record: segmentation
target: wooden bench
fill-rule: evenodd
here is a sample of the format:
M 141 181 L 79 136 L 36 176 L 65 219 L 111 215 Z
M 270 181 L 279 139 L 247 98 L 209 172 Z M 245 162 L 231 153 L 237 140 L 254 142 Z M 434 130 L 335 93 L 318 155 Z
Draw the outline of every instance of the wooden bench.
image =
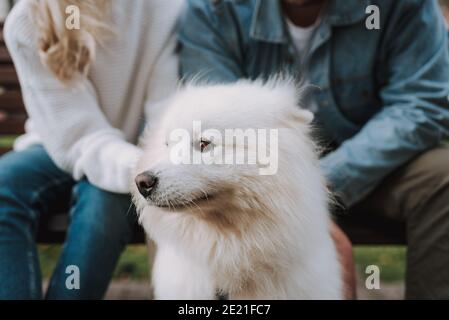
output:
M 0 136 L 7 136 L 23 134 L 25 120 L 27 116 L 21 96 L 19 83 L 10 57 L 3 41 L 3 37 L 0 35 Z M 348 217 L 342 217 L 339 222 L 354 244 L 367 244 L 372 245 L 395 244 L 405 244 L 405 237 L 404 226 L 396 222 L 376 216 L 372 217 L 361 214 Z M 37 240 L 41 243 L 59 243 L 63 242 L 68 222 L 68 218 L 67 214 L 56 213 L 42 220 L 40 223 Z M 137 243 L 144 242 L 144 236 L 140 227 L 136 226 L 136 235 L 133 240 L 133 243 Z M 9 147 L 0 147 L 0 155 L 9 151 Z

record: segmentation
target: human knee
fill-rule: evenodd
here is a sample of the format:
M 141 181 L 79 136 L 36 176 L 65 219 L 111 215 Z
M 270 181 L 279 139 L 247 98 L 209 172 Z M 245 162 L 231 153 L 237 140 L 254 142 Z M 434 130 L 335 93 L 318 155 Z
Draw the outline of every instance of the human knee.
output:
M 130 196 L 126 195 L 116 194 L 105 191 L 93 185 L 86 180 L 81 180 L 75 188 L 75 203 L 71 213 L 77 216 L 77 220 L 86 227 L 87 226 L 102 233 L 113 236 L 122 233 L 130 233 L 136 220 L 135 215 L 131 207 L 131 201 Z
M 438 148 L 429 151 L 420 156 L 413 164 L 415 171 L 420 173 L 423 177 L 422 182 L 426 184 L 431 185 L 435 187 L 441 186 L 445 186 L 449 185 L 449 148 Z

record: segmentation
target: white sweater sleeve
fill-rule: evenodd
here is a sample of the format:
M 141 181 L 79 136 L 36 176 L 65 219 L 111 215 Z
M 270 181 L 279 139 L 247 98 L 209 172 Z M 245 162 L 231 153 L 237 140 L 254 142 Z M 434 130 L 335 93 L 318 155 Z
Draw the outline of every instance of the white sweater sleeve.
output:
M 129 193 L 131 167 L 142 152 L 139 148 L 125 141 L 124 137 L 121 131 L 112 127 L 102 112 L 93 85 L 86 79 L 79 81 L 76 85 L 68 87 L 57 80 L 41 62 L 37 49 L 33 43 L 36 43 L 33 26 L 26 15 L 14 14 L 14 9 L 6 21 L 4 32 L 5 41 L 13 59 L 22 89 L 24 102 L 28 113 L 33 120 L 33 124 L 43 143 L 45 148 L 58 167 L 71 174 L 78 180 L 85 176 L 93 184 L 105 190 L 118 193 Z

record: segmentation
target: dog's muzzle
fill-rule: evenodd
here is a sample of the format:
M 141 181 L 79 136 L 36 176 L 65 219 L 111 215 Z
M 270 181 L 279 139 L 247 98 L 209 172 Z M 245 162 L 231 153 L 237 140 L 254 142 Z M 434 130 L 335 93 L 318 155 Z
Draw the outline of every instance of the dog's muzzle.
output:
M 156 187 L 157 185 L 158 179 L 153 173 L 149 171 L 146 171 L 136 176 L 135 181 L 137 187 L 141 195 L 145 198 L 149 197 Z

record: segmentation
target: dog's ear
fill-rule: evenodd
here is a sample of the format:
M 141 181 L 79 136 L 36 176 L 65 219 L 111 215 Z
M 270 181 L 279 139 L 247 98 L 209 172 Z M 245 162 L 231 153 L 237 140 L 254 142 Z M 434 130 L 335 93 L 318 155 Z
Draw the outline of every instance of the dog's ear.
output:
M 308 125 L 309 124 L 313 121 L 314 117 L 313 113 L 309 111 L 308 110 L 295 108 L 291 110 L 289 117 L 296 122 L 300 122 L 300 123 Z

